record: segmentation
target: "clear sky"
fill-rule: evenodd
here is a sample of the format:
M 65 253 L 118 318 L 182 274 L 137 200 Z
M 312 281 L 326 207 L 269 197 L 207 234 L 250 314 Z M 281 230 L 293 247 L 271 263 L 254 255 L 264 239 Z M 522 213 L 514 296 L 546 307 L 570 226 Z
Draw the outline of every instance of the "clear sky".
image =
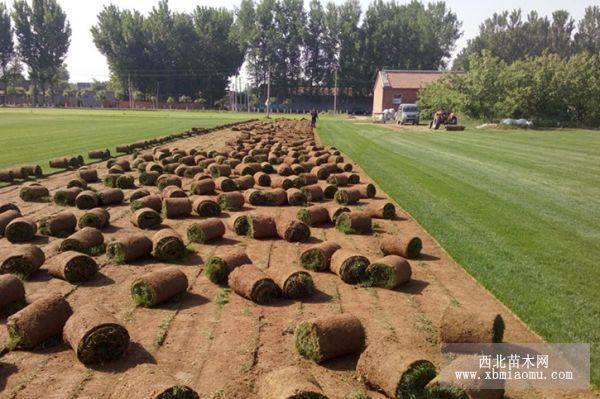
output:
M 66 12 L 73 31 L 70 48 L 66 61 L 72 82 L 85 82 L 94 79 L 107 81 L 109 73 L 106 61 L 93 44 L 90 28 L 96 23 L 96 17 L 105 4 L 116 3 L 122 8 L 134 8 L 146 14 L 158 1 L 152 0 L 58 0 Z M 577 20 L 583 16 L 586 7 L 600 2 L 600 0 L 505 0 L 501 1 L 479 0 L 446 0 L 447 5 L 456 13 L 463 24 L 463 35 L 457 44 L 457 51 L 465 45 L 468 39 L 477 35 L 479 24 L 495 12 L 509 9 L 522 8 L 525 14 L 532 10 L 537 10 L 540 15 L 550 16 L 555 9 L 565 9 Z M 191 11 L 198 5 L 234 8 L 239 4 L 239 0 L 170 0 L 170 7 L 177 11 Z M 371 0 L 360 0 L 364 11 Z M 0 0 L 5 3 L 12 8 L 12 0 Z M 410 0 L 399 0 L 401 4 Z

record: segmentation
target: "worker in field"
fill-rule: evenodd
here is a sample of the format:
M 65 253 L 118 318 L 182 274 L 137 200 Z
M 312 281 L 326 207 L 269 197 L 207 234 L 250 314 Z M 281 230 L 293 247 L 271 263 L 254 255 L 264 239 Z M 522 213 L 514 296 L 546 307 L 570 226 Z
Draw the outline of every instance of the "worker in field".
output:
M 456 115 L 454 113 L 450 113 L 447 119 L 446 120 L 445 125 L 457 125 L 458 123 Z
M 446 119 L 446 113 L 443 109 L 439 109 L 435 114 L 433 120 L 429 123 L 429 128 L 432 128 L 436 130 L 440 127 L 440 125 L 445 123 Z
M 318 117 L 318 112 L 316 109 L 312 109 L 314 110 L 311 113 L 311 126 L 312 128 L 316 128 L 316 124 Z

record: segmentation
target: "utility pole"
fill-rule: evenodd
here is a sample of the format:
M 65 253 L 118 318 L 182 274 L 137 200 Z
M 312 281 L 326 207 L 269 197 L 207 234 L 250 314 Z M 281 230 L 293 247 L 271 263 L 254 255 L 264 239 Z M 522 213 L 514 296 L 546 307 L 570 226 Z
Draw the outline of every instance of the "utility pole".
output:
M 157 81 L 156 89 L 156 93 L 155 108 L 158 109 L 159 99 L 159 87 L 160 83 L 161 82 Z
M 334 103 L 333 110 L 334 115 L 337 114 L 337 91 L 338 93 L 337 81 L 338 77 L 337 76 L 337 66 L 334 70 Z
M 266 102 L 267 110 L 267 118 L 270 118 L 270 95 L 271 75 L 271 68 L 270 65 L 268 70 L 267 85 L 267 98 Z
M 247 82 L 246 88 L 246 92 L 247 108 L 248 113 L 250 113 L 250 97 L 251 89 L 250 91 L 250 86 Z
M 130 74 L 128 74 L 128 88 L 129 96 L 128 94 L 129 100 L 129 106 L 131 110 L 133 108 L 132 97 L 132 90 Z

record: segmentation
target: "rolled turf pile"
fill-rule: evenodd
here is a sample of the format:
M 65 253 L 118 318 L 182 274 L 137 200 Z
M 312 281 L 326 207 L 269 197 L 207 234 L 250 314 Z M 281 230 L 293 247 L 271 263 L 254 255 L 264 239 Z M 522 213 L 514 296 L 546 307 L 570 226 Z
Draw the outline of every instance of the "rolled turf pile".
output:
M 314 205 L 298 210 L 297 215 L 297 219 L 310 226 L 316 226 L 324 224 L 331 222 L 327 208 L 319 205 Z
M 336 229 L 346 234 L 368 234 L 372 232 L 372 222 L 371 218 L 367 213 L 363 212 L 344 212 L 338 216 L 335 223 L 336 225 Z
M 163 261 L 174 261 L 181 260 L 186 254 L 186 249 L 180 235 L 174 229 L 167 228 L 159 231 L 153 236 L 152 241 L 153 245 L 152 254 L 156 259 Z
M 38 177 L 42 177 L 43 175 L 42 169 L 40 165 L 27 165 L 23 166 L 24 171 L 26 172 L 28 176 Z
M 39 298 L 18 312 L 8 318 L 6 325 L 9 338 L 7 345 L 10 349 L 32 349 L 48 339 L 61 333 L 66 322 L 72 314 L 71 308 L 67 301 L 61 295 L 53 294 Z
M 0 182 L 13 182 L 14 178 L 12 171 L 8 170 L 0 170 Z
M 215 183 L 212 179 L 208 178 L 209 179 L 205 179 L 193 182 L 190 189 L 191 193 L 197 195 L 205 195 L 214 193 L 216 187 Z
M 93 183 L 98 181 L 98 174 L 96 169 L 86 168 L 80 168 L 78 171 L 78 176 L 83 180 L 88 183 Z
M 143 208 L 149 208 L 154 210 L 158 212 L 162 212 L 162 197 L 157 194 L 153 194 L 155 195 L 150 195 L 137 199 L 132 202 L 130 207 L 134 211 Z
M 84 227 L 62 241 L 59 247 L 59 252 L 70 251 L 74 251 L 92 255 L 96 255 L 103 252 L 104 248 L 104 238 L 102 234 L 99 230 L 92 227 Z
M 209 197 L 205 196 L 199 196 L 194 198 L 192 206 L 193 210 L 198 216 L 205 217 L 211 217 L 218 216 L 221 212 L 221 208 L 218 202 Z
M 135 181 L 133 176 L 131 175 L 122 175 L 117 178 L 115 183 L 115 187 L 122 189 L 130 189 L 135 188 Z
M 39 222 L 39 230 L 41 234 L 57 237 L 65 237 L 73 233 L 77 225 L 77 220 L 74 214 L 69 211 L 64 211 L 55 215 L 42 218 Z
M 265 201 L 263 205 L 274 206 L 282 206 L 287 204 L 287 195 L 286 191 L 281 188 L 275 188 L 264 191 L 264 201 Z
M 268 216 L 258 215 L 241 215 L 234 219 L 233 224 L 233 229 L 236 234 L 241 236 L 245 236 L 257 239 L 264 238 L 270 238 L 278 236 L 277 230 L 274 219 Z
M 336 250 L 331 258 L 330 267 L 331 271 L 338 275 L 343 281 L 349 284 L 356 284 L 363 281 L 366 276 L 366 269 L 370 263 L 367 258 L 353 251 L 344 249 Z
M 159 304 L 177 295 L 186 291 L 188 287 L 188 281 L 186 275 L 181 271 L 174 267 L 164 268 L 145 274 L 133 282 L 131 287 L 131 291 L 134 301 L 138 306 L 149 307 Z
M 305 194 L 300 190 L 296 188 L 291 188 L 287 190 L 286 191 L 288 204 L 294 206 L 302 206 L 306 205 L 307 201 L 307 198 Z
M 118 188 L 112 188 L 99 192 L 98 195 L 100 204 L 104 206 L 116 205 L 122 203 L 124 199 L 124 194 L 122 190 Z
M 173 377 L 165 373 L 159 366 L 151 364 L 141 364 L 125 373 L 116 385 L 116 388 L 108 398 L 113 399 L 200 399 L 200 396 L 190 387 L 182 384 Z
M 186 217 L 190 215 L 192 211 L 192 201 L 188 198 L 164 198 L 162 205 L 162 213 L 163 217 L 168 218 Z
M 94 208 L 98 206 L 99 202 L 99 198 L 96 192 L 90 190 L 86 190 L 77 195 L 75 202 L 76 208 L 85 210 Z
M 407 260 L 397 255 L 389 255 L 370 263 L 366 270 L 366 279 L 365 284 L 369 286 L 373 286 L 391 289 L 410 281 L 412 273 L 411 267 Z
M 73 251 L 65 251 L 51 258 L 47 265 L 47 269 L 50 275 L 57 278 L 65 280 L 71 283 L 79 283 L 87 281 L 94 277 L 98 271 L 98 266 L 95 260 L 87 255 Z
M 105 175 L 103 179 L 103 184 L 108 187 L 114 188 L 117 187 L 117 179 L 122 175 L 114 173 L 110 173 L 106 175 Z
M 142 233 L 132 233 L 120 237 L 115 240 L 110 242 L 107 246 L 107 259 L 113 263 L 120 264 L 127 263 L 137 259 L 151 255 L 153 245 L 151 240 Z
M 364 212 L 370 216 L 371 218 L 392 220 L 396 218 L 396 210 L 395 206 L 391 202 L 383 201 L 372 201 L 365 207 Z
M 327 399 L 318 383 L 313 376 L 297 367 L 290 366 L 272 371 L 267 374 L 259 381 L 258 390 L 260 399 Z
M 276 188 L 282 188 L 286 190 L 293 187 L 293 183 L 292 179 L 289 178 L 284 176 L 275 176 L 271 178 L 271 187 Z
M 352 205 L 357 203 L 362 197 L 361 193 L 358 189 L 354 188 L 350 188 L 346 189 L 340 189 L 335 192 L 334 198 L 337 203 L 343 205 Z
M 402 346 L 390 337 L 384 337 L 383 339 L 370 343 L 360 357 L 357 366 L 357 371 L 368 386 L 377 391 L 385 393 L 388 398 L 418 398 L 425 397 L 425 387 L 436 375 L 435 366 L 430 362 L 407 348 Z
M 0 214 L 0 235 L 4 235 L 5 234 L 5 230 L 8 225 L 11 221 L 21 217 L 21 214 L 19 210 L 11 209 L 6 210 L 1 213 Z
M 72 206 L 76 205 L 76 199 L 79 194 L 83 192 L 83 189 L 79 187 L 71 187 L 66 189 L 60 189 L 55 192 L 53 198 L 54 203 L 61 206 Z
M 49 192 L 47 188 L 36 183 L 33 183 L 22 187 L 19 192 L 19 196 L 23 201 L 30 202 L 35 202 L 44 201 L 50 196 Z
M 157 182 L 158 178 L 162 175 L 158 172 L 154 171 L 144 171 L 142 172 L 141 172 L 138 178 L 140 184 L 146 186 L 155 186 Z
M 244 196 L 241 192 L 233 191 L 235 192 L 222 193 L 217 196 L 217 200 L 222 210 L 237 211 L 243 208 L 245 201 Z
M 214 255 L 208 259 L 205 265 L 205 272 L 208 279 L 216 284 L 223 284 L 226 282 L 229 275 L 235 268 L 245 264 L 249 264 L 253 263 L 242 248 L 233 248 L 228 251 L 221 250 L 221 252 Z
M 139 188 L 132 192 L 129 197 L 129 201 L 132 202 L 141 198 L 151 195 L 150 191 L 147 191 L 149 190 L 143 188 Z
M 228 275 L 228 285 L 239 295 L 259 304 L 265 304 L 273 301 L 280 296 L 280 290 L 273 280 L 260 269 L 252 264 L 246 264 L 236 268 Z
M 301 356 L 318 363 L 334 358 L 359 352 L 361 351 L 365 343 L 365 331 L 362 324 L 358 318 L 350 314 L 335 315 L 325 316 L 303 322 L 297 326 L 294 339 L 296 349 Z
M 80 178 L 74 178 L 76 179 L 69 180 L 69 182 L 67 184 L 67 188 L 72 188 L 77 187 L 82 189 L 87 189 L 88 185 L 86 181 Z
M 309 202 L 318 202 L 323 200 L 325 196 L 324 192 L 321 186 L 317 184 L 313 184 L 315 185 L 310 185 L 302 187 L 301 190 L 303 192 Z
M 406 240 L 398 235 L 385 234 L 380 243 L 380 250 L 386 255 L 397 255 L 405 258 L 412 259 L 418 258 L 422 249 L 422 242 L 420 238 L 416 237 L 411 237 L 410 239 Z
M 20 277 L 25 278 L 38 269 L 45 263 L 45 254 L 40 248 L 34 245 L 26 244 L 11 247 L 2 251 L 0 258 L 0 274 L 8 273 L 16 275 Z
M 32 241 L 35 237 L 37 230 L 37 224 L 28 218 L 24 217 L 17 217 L 9 222 L 4 231 L 4 235 L 7 240 L 12 243 L 20 243 Z
M 278 236 L 286 241 L 291 242 L 305 242 L 309 240 L 311 234 L 310 229 L 307 224 L 289 217 L 284 216 L 277 219 L 276 227 Z
M 443 343 L 501 343 L 502 341 L 505 328 L 505 324 L 501 315 L 493 312 L 477 312 L 454 306 L 448 306 L 445 310 L 440 325 L 440 341 Z
M 342 173 L 339 174 L 333 174 L 328 177 L 327 181 L 328 183 L 339 187 L 345 186 L 349 185 L 348 176 Z
M 237 186 L 235 182 L 231 179 L 228 177 L 222 176 L 215 179 L 215 185 L 217 189 L 223 192 L 228 192 L 237 190 Z
M 64 327 L 63 335 L 64 339 L 75 351 L 78 359 L 81 363 L 86 364 L 104 363 L 116 360 L 123 357 L 129 345 L 129 336 L 128 332 L 116 319 L 116 318 L 105 309 L 96 305 L 91 304 L 83 306 L 76 311 L 67 322 Z
M 101 229 L 109 225 L 110 219 L 110 215 L 108 211 L 103 208 L 94 208 L 82 214 L 79 219 L 78 223 L 78 227 L 81 229 L 85 227 L 92 227 L 97 229 Z
M 255 206 L 262 206 L 267 205 L 268 201 L 267 194 L 265 190 L 257 189 L 247 189 L 244 193 L 245 202 Z
M 135 226 L 141 229 L 151 229 L 160 226 L 162 222 L 162 218 L 160 214 L 156 211 L 152 209 L 148 208 L 142 208 L 135 211 L 132 215 L 130 219 L 131 223 Z
M 9 202 L 1 202 L 0 205 L 0 214 L 1 214 L 7 211 L 12 210 L 19 212 L 20 212 L 20 210 L 18 206 L 13 203 Z
M 254 187 L 255 183 L 255 178 L 251 175 L 244 175 L 233 179 L 234 183 L 235 183 L 238 190 L 246 190 Z
M 314 283 L 312 278 L 308 272 L 296 268 L 296 267 L 281 264 L 274 267 L 270 267 L 266 272 L 280 288 L 284 297 L 290 299 L 297 299 L 309 297 L 314 293 L 315 289 Z
M 190 242 L 201 243 L 205 243 L 214 240 L 222 238 L 225 233 L 225 226 L 221 220 L 217 219 L 208 219 L 193 223 L 188 227 L 187 232 L 187 237 Z
M 187 194 L 180 188 L 176 186 L 167 186 L 162 192 L 161 194 L 163 198 L 187 198 Z
M 325 199 L 334 199 L 336 194 L 338 190 L 337 186 L 324 182 L 319 182 L 318 185 L 322 190 L 323 191 L 323 195 Z
M 375 197 L 376 193 L 376 189 L 374 185 L 370 183 L 365 183 L 367 184 L 357 184 L 353 186 L 353 189 L 357 190 L 360 194 L 361 198 L 371 198 Z
M 0 312 L 3 316 L 14 312 L 13 309 L 17 309 L 25 303 L 25 289 L 22 281 L 18 278 L 10 274 L 0 274 Z
M 255 181 L 259 186 L 266 187 L 270 187 L 271 185 L 271 179 L 269 175 L 263 172 L 258 172 L 253 175 L 254 182 Z
M 57 158 L 49 161 L 49 166 L 52 168 L 62 169 L 66 169 L 70 167 L 68 158 Z
M 302 252 L 300 256 L 300 262 L 302 267 L 306 269 L 320 272 L 329 270 L 332 255 L 341 248 L 336 242 L 324 242 Z

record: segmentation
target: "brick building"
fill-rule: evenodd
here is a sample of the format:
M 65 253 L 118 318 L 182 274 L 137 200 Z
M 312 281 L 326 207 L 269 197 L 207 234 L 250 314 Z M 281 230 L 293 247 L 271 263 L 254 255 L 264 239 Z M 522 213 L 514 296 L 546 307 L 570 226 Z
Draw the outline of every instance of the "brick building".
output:
M 435 81 L 444 73 L 439 71 L 400 70 L 380 70 L 377 75 L 373 92 L 373 115 L 380 115 L 386 109 L 397 109 L 399 104 L 404 103 L 415 103 L 418 98 L 418 91 L 427 84 Z

